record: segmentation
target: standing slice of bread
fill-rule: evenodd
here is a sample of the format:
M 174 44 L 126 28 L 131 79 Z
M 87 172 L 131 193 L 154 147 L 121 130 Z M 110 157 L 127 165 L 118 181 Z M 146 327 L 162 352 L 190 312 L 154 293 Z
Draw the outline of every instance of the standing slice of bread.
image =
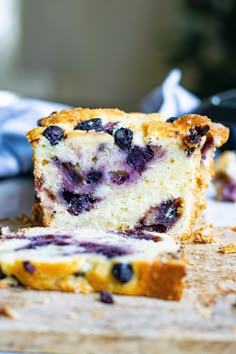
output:
M 228 138 L 229 130 L 220 124 L 216 124 L 206 117 L 198 115 L 186 115 L 177 119 L 167 119 L 159 114 L 126 113 L 116 109 L 86 109 L 79 108 L 55 113 L 40 121 L 40 127 L 26 133 L 34 151 L 34 165 L 35 185 L 37 197 L 33 210 L 35 221 L 38 225 L 70 228 L 91 226 L 98 229 L 109 230 L 113 229 L 122 230 L 130 229 L 166 232 L 178 238 L 191 234 L 193 225 L 199 218 L 206 203 L 205 193 L 213 172 L 213 157 L 215 149 L 223 144 Z

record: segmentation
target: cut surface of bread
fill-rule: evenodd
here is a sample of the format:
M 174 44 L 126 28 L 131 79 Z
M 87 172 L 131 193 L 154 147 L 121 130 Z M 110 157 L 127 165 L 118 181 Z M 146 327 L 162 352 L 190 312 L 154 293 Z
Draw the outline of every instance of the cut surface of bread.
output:
M 213 157 L 215 148 L 222 145 L 228 138 L 228 129 L 221 125 L 213 123 L 206 117 L 195 115 L 186 115 L 177 119 L 172 118 L 168 119 L 160 114 L 125 113 L 116 109 L 86 109 L 79 108 L 55 113 L 39 121 L 40 127 L 26 133 L 34 151 L 34 165 L 35 185 L 37 196 L 33 211 L 35 221 L 38 226 L 64 227 L 68 228 L 92 226 L 94 228 L 108 230 L 114 229 L 121 230 L 131 229 L 161 232 L 167 232 L 177 238 L 191 234 L 193 225 L 200 216 L 206 204 L 205 192 L 213 172 Z
M 43 290 L 59 290 L 69 292 L 79 292 L 84 293 L 96 291 L 110 291 L 117 294 L 136 295 L 141 295 L 171 300 L 176 300 L 180 299 L 184 288 L 185 262 L 182 257 L 180 247 L 170 235 L 140 231 L 133 232 L 105 231 L 100 231 L 93 229 L 83 229 L 77 230 L 69 229 L 37 228 L 20 229 L 16 234 L 4 228 L 0 240 L 0 288 L 8 285 L 13 286 L 16 281 L 28 288 Z
M 236 202 L 236 151 L 224 151 L 217 160 L 215 164 L 215 175 L 214 182 L 216 187 L 217 197 L 218 200 Z

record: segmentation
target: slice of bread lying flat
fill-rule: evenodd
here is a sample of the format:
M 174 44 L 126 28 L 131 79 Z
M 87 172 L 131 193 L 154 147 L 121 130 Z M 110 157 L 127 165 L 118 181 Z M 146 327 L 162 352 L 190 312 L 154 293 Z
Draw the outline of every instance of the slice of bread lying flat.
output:
M 180 247 L 171 236 L 165 234 L 152 233 L 145 231 L 128 232 L 112 231 L 99 231 L 95 229 L 61 229 L 36 227 L 36 228 L 21 229 L 16 233 L 10 232 L 8 228 L 3 228 L 0 238 L 0 288 L 20 284 L 28 288 L 43 290 L 59 290 L 69 292 L 77 292 L 84 293 L 96 291 L 108 291 L 118 294 L 150 296 L 168 300 L 177 300 L 181 298 L 184 286 L 183 278 L 185 274 L 185 262 L 182 257 Z

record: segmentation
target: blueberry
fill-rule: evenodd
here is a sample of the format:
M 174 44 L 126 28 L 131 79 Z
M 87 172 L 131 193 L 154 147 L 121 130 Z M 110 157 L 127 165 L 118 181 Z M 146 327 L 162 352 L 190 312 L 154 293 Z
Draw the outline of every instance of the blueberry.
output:
M 122 150 L 126 151 L 130 149 L 132 143 L 133 137 L 133 133 L 130 129 L 126 128 L 121 128 L 117 130 L 116 131 L 114 137 L 116 143 Z
M 133 273 L 132 265 L 130 264 L 117 263 L 113 266 L 112 271 L 112 273 L 115 278 L 122 283 L 126 283 L 130 281 L 132 279 Z
M 94 118 L 92 119 L 80 122 L 75 128 L 75 129 L 80 130 L 86 131 L 95 130 L 97 132 L 103 131 L 103 129 L 102 120 L 99 118 Z
M 23 264 L 25 270 L 30 273 L 34 273 L 35 272 L 35 268 L 30 261 L 24 261 Z
M 140 173 L 144 171 L 147 163 L 153 158 L 154 154 L 153 150 L 148 146 L 142 147 L 138 146 L 134 146 L 130 151 L 127 158 L 127 164 L 132 167 L 133 167 L 134 170 Z
M 114 301 L 113 297 L 111 293 L 106 291 L 102 291 L 100 294 L 100 301 L 107 304 L 113 304 L 114 302 Z
M 171 123 L 175 122 L 178 118 L 179 117 L 171 117 L 167 119 L 166 122 Z
M 93 206 L 93 204 L 97 201 L 88 194 L 75 194 L 71 192 L 67 191 L 64 191 L 63 194 L 62 193 L 64 199 L 67 203 L 67 209 L 70 213 L 74 215 L 78 215 L 83 212 L 85 211 L 89 211 Z
M 87 183 L 89 184 L 93 183 L 94 184 L 98 183 L 100 179 L 101 179 L 103 174 L 100 171 L 91 169 L 88 174 L 86 180 Z
M 157 205 L 152 207 L 147 211 L 145 215 L 139 222 L 136 228 L 140 230 L 154 231 L 164 233 L 170 229 L 177 221 L 180 217 L 181 213 L 182 202 L 180 198 L 174 199 L 169 199 Z
M 52 146 L 56 145 L 57 144 L 62 140 L 64 136 L 64 133 L 61 127 L 54 125 L 50 125 L 52 126 L 48 126 L 44 131 L 43 134 L 49 141 Z
M 209 125 L 206 125 L 202 126 L 196 126 L 189 129 L 189 133 L 185 136 L 185 140 L 189 143 L 192 144 L 196 144 L 200 143 L 202 137 L 206 135 L 210 128 Z

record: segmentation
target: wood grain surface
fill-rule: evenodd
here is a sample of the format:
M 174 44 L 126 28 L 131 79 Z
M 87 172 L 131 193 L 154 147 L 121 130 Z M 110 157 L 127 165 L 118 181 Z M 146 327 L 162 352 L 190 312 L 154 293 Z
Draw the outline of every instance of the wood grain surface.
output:
M 46 292 L 9 288 L 0 291 L 0 308 L 6 307 L 11 312 L 13 319 L 0 314 L 0 351 L 7 351 L 46 353 L 164 353 L 199 353 L 204 354 L 212 353 L 216 354 L 220 353 L 231 354 L 236 353 L 236 254 L 225 254 L 219 253 L 219 246 L 232 242 L 236 243 L 236 232 L 225 228 L 218 228 L 214 231 L 217 238 L 217 244 L 199 244 L 185 245 L 185 252 L 189 261 L 185 292 L 182 300 L 178 302 L 153 299 L 142 297 L 114 296 L 115 304 L 109 305 L 100 302 L 98 294 L 83 295 L 54 292 Z

